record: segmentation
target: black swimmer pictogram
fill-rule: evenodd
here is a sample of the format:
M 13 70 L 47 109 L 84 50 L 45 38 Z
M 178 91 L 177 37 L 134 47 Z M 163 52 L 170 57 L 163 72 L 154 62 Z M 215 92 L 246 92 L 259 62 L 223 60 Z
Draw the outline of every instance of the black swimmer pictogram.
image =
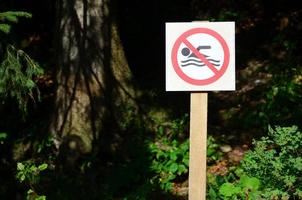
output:
M 190 65 L 198 67 L 202 67 L 206 65 L 206 64 L 199 59 L 189 48 L 185 47 L 181 50 L 181 54 L 187 58 L 181 62 L 181 66 L 184 67 L 190 66 Z M 210 56 L 203 54 L 204 57 L 214 66 L 218 67 L 220 64 L 220 60 L 217 60 L 209 58 Z M 198 46 L 197 50 L 199 51 L 202 49 L 211 49 L 211 46 Z

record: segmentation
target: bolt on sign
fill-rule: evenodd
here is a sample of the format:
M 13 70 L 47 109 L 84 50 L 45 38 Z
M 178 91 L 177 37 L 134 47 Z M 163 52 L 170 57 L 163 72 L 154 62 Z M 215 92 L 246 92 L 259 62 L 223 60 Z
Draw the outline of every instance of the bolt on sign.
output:
M 199 22 L 181 23 L 175 22 L 173 23 L 166 23 L 166 91 L 228 91 L 235 90 L 235 22 Z

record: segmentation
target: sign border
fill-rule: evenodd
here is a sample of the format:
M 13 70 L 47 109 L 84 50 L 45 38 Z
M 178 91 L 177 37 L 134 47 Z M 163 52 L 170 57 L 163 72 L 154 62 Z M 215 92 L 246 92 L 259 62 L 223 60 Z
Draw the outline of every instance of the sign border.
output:
M 173 67 L 178 76 L 184 81 L 190 84 L 199 86 L 208 85 L 212 84 L 213 83 L 223 76 L 227 69 L 230 61 L 230 51 L 228 46 L 226 42 L 222 36 L 220 34 L 213 30 L 208 28 L 193 28 L 181 34 L 176 40 L 173 46 L 171 54 L 172 64 Z M 194 79 L 185 74 L 181 69 L 178 63 L 178 61 L 177 54 L 181 44 L 184 43 L 190 50 L 194 51 L 197 55 L 196 56 L 203 61 L 207 60 L 206 59 L 203 55 L 198 52 L 197 49 L 195 52 L 193 45 L 191 46 L 190 47 L 191 43 L 186 39 L 190 36 L 196 34 L 200 34 L 198 33 L 203 33 L 208 34 L 214 37 L 221 45 L 223 49 L 224 55 L 223 63 L 220 69 L 215 71 L 214 68 L 211 63 L 206 61 L 205 64 L 213 71 L 215 75 L 209 78 L 205 79 Z M 193 46 L 193 50 L 192 49 Z

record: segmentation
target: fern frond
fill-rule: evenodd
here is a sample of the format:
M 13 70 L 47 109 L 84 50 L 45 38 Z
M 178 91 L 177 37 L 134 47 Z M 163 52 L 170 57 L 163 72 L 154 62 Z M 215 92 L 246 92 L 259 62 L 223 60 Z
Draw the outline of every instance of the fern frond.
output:
M 7 34 L 9 33 L 11 29 L 11 25 L 8 23 L 16 23 L 18 22 L 18 18 L 23 17 L 27 18 L 31 18 L 32 16 L 31 14 L 26 12 L 20 11 L 6 11 L 8 12 L 4 12 L 0 13 L 0 21 L 4 22 L 2 23 L 0 23 L 0 31 L 1 31 Z
M 39 76 L 43 73 L 43 69 L 23 51 L 15 49 L 12 45 L 8 45 L 5 57 L 3 61 L 0 65 L 0 99 L 7 99 L 8 97 L 15 100 L 18 103 L 19 107 L 23 114 L 26 114 L 27 103 L 29 98 L 34 100 L 33 95 L 35 90 L 39 100 L 39 91 L 37 86 L 33 79 L 35 76 Z
M 32 16 L 33 15 L 27 12 L 21 11 L 8 11 L 0 13 L 0 20 L 5 20 L 13 22 L 15 22 L 15 20 L 18 16 L 19 17 L 31 18 Z

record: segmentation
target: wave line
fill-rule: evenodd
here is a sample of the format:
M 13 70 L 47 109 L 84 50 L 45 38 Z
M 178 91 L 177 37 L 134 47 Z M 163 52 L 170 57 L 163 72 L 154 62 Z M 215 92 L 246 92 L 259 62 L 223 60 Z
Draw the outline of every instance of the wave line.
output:
M 220 62 L 220 60 L 208 59 L 208 61 L 219 62 Z
M 187 63 L 189 64 L 184 64 L 180 66 L 185 67 L 191 65 L 199 67 L 202 67 L 206 65 L 204 64 L 199 64 L 201 65 L 193 63 Z
M 218 63 L 214 63 L 210 62 L 211 64 L 217 67 L 221 65 Z
M 199 67 L 202 67 L 206 65 L 206 63 L 205 65 L 202 61 L 201 63 L 203 64 L 189 63 L 185 64 L 181 64 L 182 67 L 185 67 L 191 65 Z M 221 65 L 218 63 L 219 64 L 215 63 L 212 63 L 211 61 L 211 64 L 217 67 Z
M 185 63 L 192 61 L 192 62 L 196 62 L 201 63 L 201 62 L 198 58 L 197 60 L 193 59 L 188 59 L 180 62 Z

